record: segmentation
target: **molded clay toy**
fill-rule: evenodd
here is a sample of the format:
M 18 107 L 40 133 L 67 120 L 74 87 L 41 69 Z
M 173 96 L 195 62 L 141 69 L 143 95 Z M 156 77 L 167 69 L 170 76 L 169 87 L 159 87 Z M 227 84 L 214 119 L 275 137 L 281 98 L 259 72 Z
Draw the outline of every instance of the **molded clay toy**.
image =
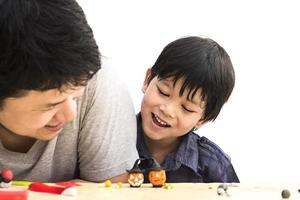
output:
M 166 175 L 165 171 L 160 165 L 154 158 L 149 158 L 152 160 L 152 164 L 150 168 L 149 169 L 149 173 L 148 177 L 150 182 L 152 183 L 153 187 L 161 187 L 165 184 L 166 180 Z
M 32 191 L 39 192 L 47 193 L 58 194 L 68 196 L 75 196 L 77 195 L 77 191 L 76 188 L 72 187 L 67 187 L 53 186 L 47 185 L 44 183 L 34 182 L 29 185 L 28 189 Z
M 283 191 L 282 189 L 281 197 L 282 195 L 282 199 L 288 199 L 291 195 L 290 191 L 286 189 L 284 189 Z
M 139 159 L 137 159 L 134 164 L 133 168 L 131 170 L 127 170 L 128 174 L 128 180 L 127 178 L 129 185 L 130 183 L 130 187 L 139 187 L 143 184 L 144 180 L 144 170 L 140 169 L 139 164 L 142 161 Z
M 5 188 L 7 188 L 11 186 L 11 182 L 13 178 L 13 172 L 9 169 L 7 168 L 3 168 L 0 173 L 0 187 Z
M 111 187 L 112 183 L 111 180 L 107 180 L 104 182 L 104 186 L 108 188 Z

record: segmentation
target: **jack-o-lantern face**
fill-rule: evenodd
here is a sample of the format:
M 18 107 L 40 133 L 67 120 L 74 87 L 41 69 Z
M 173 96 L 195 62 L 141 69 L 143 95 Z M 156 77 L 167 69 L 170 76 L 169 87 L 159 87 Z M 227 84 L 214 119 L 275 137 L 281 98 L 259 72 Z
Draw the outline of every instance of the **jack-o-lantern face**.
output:
M 143 173 L 135 172 L 137 173 L 129 173 L 128 176 L 128 183 L 129 183 L 131 187 L 140 187 L 144 180 L 144 176 Z
M 166 175 L 165 170 L 154 171 L 154 170 L 149 172 L 149 180 L 152 184 L 155 187 L 159 187 L 163 186 L 163 185 L 166 181 Z

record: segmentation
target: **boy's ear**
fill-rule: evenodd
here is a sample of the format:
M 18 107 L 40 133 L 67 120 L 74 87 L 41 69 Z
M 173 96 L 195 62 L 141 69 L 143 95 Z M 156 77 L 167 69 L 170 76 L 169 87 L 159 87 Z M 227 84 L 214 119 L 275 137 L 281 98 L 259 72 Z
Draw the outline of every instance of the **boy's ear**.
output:
M 148 80 L 151 74 L 151 68 L 148 68 L 146 72 L 145 78 L 143 84 L 142 88 L 142 92 L 145 93 L 145 92 L 148 87 Z
M 196 129 L 197 127 L 197 129 L 204 125 L 206 122 L 205 122 L 201 119 L 200 119 L 195 126 Z

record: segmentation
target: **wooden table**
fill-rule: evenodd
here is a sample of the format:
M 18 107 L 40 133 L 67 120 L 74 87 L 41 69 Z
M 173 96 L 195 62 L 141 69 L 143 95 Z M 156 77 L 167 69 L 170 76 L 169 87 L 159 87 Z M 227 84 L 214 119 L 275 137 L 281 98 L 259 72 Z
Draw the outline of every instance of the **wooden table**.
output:
M 154 188 L 149 184 L 144 184 L 139 188 L 132 188 L 127 184 L 122 184 L 121 188 L 116 184 L 112 184 L 111 187 L 105 187 L 104 184 L 88 183 L 81 183 L 81 186 L 76 187 L 78 193 L 76 197 L 65 196 L 52 194 L 34 192 L 30 191 L 28 200 L 99 200 L 164 200 L 199 200 L 203 199 L 208 200 L 216 200 L 220 199 L 233 200 L 281 200 L 281 191 L 288 188 L 291 194 L 290 200 L 295 199 L 300 199 L 300 195 L 297 187 L 287 187 L 283 188 L 279 186 L 260 186 L 237 184 L 229 184 L 228 195 L 223 195 L 219 196 L 216 191 L 219 184 L 217 183 L 208 184 L 198 183 L 199 184 L 184 183 L 172 184 L 173 188 L 174 189 Z

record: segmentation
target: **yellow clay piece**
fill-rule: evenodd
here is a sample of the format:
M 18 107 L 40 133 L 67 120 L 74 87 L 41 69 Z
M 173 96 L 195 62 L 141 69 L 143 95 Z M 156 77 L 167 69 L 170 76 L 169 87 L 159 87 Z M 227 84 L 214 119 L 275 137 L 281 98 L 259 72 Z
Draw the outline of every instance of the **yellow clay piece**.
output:
M 122 188 L 122 182 L 118 182 L 117 184 L 118 188 Z
M 12 185 L 15 186 L 28 186 L 33 182 L 27 181 L 12 181 Z
M 104 183 L 105 187 L 111 187 L 112 184 L 110 180 L 106 180 Z

